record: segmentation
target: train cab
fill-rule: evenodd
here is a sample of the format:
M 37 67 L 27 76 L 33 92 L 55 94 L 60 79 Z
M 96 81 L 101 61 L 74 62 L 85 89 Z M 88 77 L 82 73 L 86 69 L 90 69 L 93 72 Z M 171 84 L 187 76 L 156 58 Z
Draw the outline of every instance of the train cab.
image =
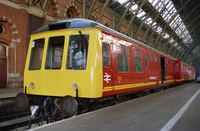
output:
M 33 34 L 31 37 L 24 74 L 24 83 L 26 94 L 31 95 L 56 96 L 63 97 L 69 95 L 75 97 L 78 93 L 78 97 L 85 97 L 94 98 L 101 97 L 101 93 L 102 81 L 100 76 L 102 75 L 102 69 L 101 46 L 98 42 L 98 29 L 75 29 L 71 30 L 50 31 L 49 32 Z

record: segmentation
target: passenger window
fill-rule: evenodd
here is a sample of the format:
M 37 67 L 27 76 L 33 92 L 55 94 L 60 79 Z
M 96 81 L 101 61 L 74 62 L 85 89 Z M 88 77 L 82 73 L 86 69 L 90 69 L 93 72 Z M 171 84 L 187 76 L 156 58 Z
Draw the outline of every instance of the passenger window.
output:
M 155 56 L 154 55 L 154 60 L 155 62 L 159 62 L 159 58 Z
M 134 71 L 138 73 L 142 73 L 143 72 L 142 67 L 142 59 L 136 58 L 134 58 Z
M 45 39 L 43 37 L 42 39 L 38 39 L 33 41 L 32 44 L 31 55 L 30 57 L 29 70 L 40 70 L 41 68 L 42 59 L 43 55 L 44 43 Z
M 136 49 L 134 49 L 133 52 L 134 52 L 134 56 L 140 58 L 142 58 L 142 52 Z
M 82 70 L 86 69 L 87 61 L 88 48 L 89 42 L 89 35 L 71 35 L 69 39 L 68 51 L 67 58 L 66 68 L 70 70 Z
M 105 43 L 103 43 L 103 64 L 105 67 L 109 67 L 109 45 Z
M 134 54 L 133 52 L 135 58 L 134 59 L 134 72 L 138 73 L 142 73 L 143 72 L 142 63 L 142 52 L 136 49 L 133 49 Z
M 64 46 L 64 41 L 65 37 L 63 36 L 57 36 L 55 37 L 50 37 L 49 39 L 47 53 L 46 60 L 45 69 L 49 70 L 56 69 L 61 69 L 62 63 L 63 50 Z
M 120 54 L 117 54 L 117 68 L 119 72 L 129 72 L 129 50 L 127 46 L 122 45 L 118 45 L 116 46 L 118 50 L 116 51 Z
M 150 61 L 153 61 L 153 56 L 154 55 L 150 54 Z

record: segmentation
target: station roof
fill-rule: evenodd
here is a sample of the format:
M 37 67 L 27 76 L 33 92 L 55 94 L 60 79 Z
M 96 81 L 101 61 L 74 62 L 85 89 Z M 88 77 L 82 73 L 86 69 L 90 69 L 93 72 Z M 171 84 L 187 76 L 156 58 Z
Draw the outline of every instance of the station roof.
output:
M 111 0 L 108 6 L 117 13 L 122 15 L 116 21 L 116 30 L 120 31 L 120 27 L 122 24 L 122 19 L 126 19 L 134 24 L 138 25 L 138 30 L 142 30 L 145 32 L 142 39 L 143 43 L 149 44 L 148 35 L 157 38 L 153 46 L 154 48 L 158 48 L 160 46 L 159 50 L 171 55 L 172 56 L 185 62 L 190 64 L 196 57 L 200 55 L 200 12 L 200 0 Z
M 113 29 L 138 40 L 159 50 L 186 63 L 191 64 L 195 61 L 193 60 L 199 56 L 200 56 L 200 7 L 200 0 L 83 0 L 83 5 L 85 5 L 83 10 L 84 18 L 91 19 L 91 14 L 97 12 L 99 13 L 96 21 L 99 22 L 101 21 L 103 15 L 107 17 L 111 17 L 104 13 L 105 10 L 110 11 L 114 14 L 112 19 L 114 24 L 113 25 Z M 34 4 L 38 2 L 43 3 L 41 9 L 42 12 L 48 11 L 49 4 L 45 4 L 45 1 L 38 1 L 36 2 L 34 1 L 30 2 L 30 7 L 36 5 Z M 134 29 L 132 31 L 130 33 L 130 28 Z M 138 39 L 139 34 L 142 38 Z M 139 27 L 137 28 L 132 28 L 134 27 Z M 141 31 L 143 33 L 141 36 Z M 44 16 L 41 18 L 45 18 Z

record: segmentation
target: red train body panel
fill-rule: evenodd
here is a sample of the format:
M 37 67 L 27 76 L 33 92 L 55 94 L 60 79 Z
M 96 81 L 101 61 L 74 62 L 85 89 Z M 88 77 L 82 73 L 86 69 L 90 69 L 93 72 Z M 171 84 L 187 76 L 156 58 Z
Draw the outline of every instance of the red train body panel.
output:
M 105 45 L 109 46 L 109 65 L 105 66 L 103 64 L 103 77 L 104 83 L 103 92 L 103 96 L 107 96 L 112 95 L 129 92 L 138 90 L 142 90 L 148 88 L 167 85 L 178 83 L 185 81 L 194 79 L 195 72 L 194 68 L 190 66 L 185 64 L 179 60 L 173 59 L 141 46 L 137 44 L 118 37 L 109 33 L 102 31 L 101 37 L 101 41 L 103 46 Z M 126 58 L 127 56 L 128 64 L 130 66 L 123 68 L 129 68 L 125 71 L 119 71 L 117 57 L 120 55 Z M 135 65 L 134 66 L 135 58 L 143 63 L 142 64 L 141 71 L 136 72 Z
M 179 60 L 176 60 L 175 63 L 175 79 L 176 83 L 181 83 L 185 81 L 194 80 L 195 78 L 195 68 L 184 63 Z

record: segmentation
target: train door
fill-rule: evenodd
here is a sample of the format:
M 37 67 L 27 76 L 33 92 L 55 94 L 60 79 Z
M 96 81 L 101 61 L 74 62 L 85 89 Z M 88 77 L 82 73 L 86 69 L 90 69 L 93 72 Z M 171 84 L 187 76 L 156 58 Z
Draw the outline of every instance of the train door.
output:
M 105 93 L 113 90 L 113 76 L 112 61 L 111 48 L 111 44 L 105 43 L 103 42 L 102 46 L 103 64 L 103 92 Z
M 145 73 L 144 71 L 145 75 L 145 81 L 147 82 L 149 79 L 149 71 L 148 67 L 149 69 L 148 64 L 148 56 L 149 55 L 145 54 Z
M 161 57 L 161 68 L 162 82 L 163 84 L 166 83 L 166 69 L 165 58 L 163 57 Z
M 0 88 L 5 88 L 6 87 L 7 79 L 7 60 L 6 51 L 6 47 L 0 44 Z
M 172 65 L 173 63 L 173 77 L 174 83 L 176 79 L 175 78 L 175 61 L 173 61 Z

